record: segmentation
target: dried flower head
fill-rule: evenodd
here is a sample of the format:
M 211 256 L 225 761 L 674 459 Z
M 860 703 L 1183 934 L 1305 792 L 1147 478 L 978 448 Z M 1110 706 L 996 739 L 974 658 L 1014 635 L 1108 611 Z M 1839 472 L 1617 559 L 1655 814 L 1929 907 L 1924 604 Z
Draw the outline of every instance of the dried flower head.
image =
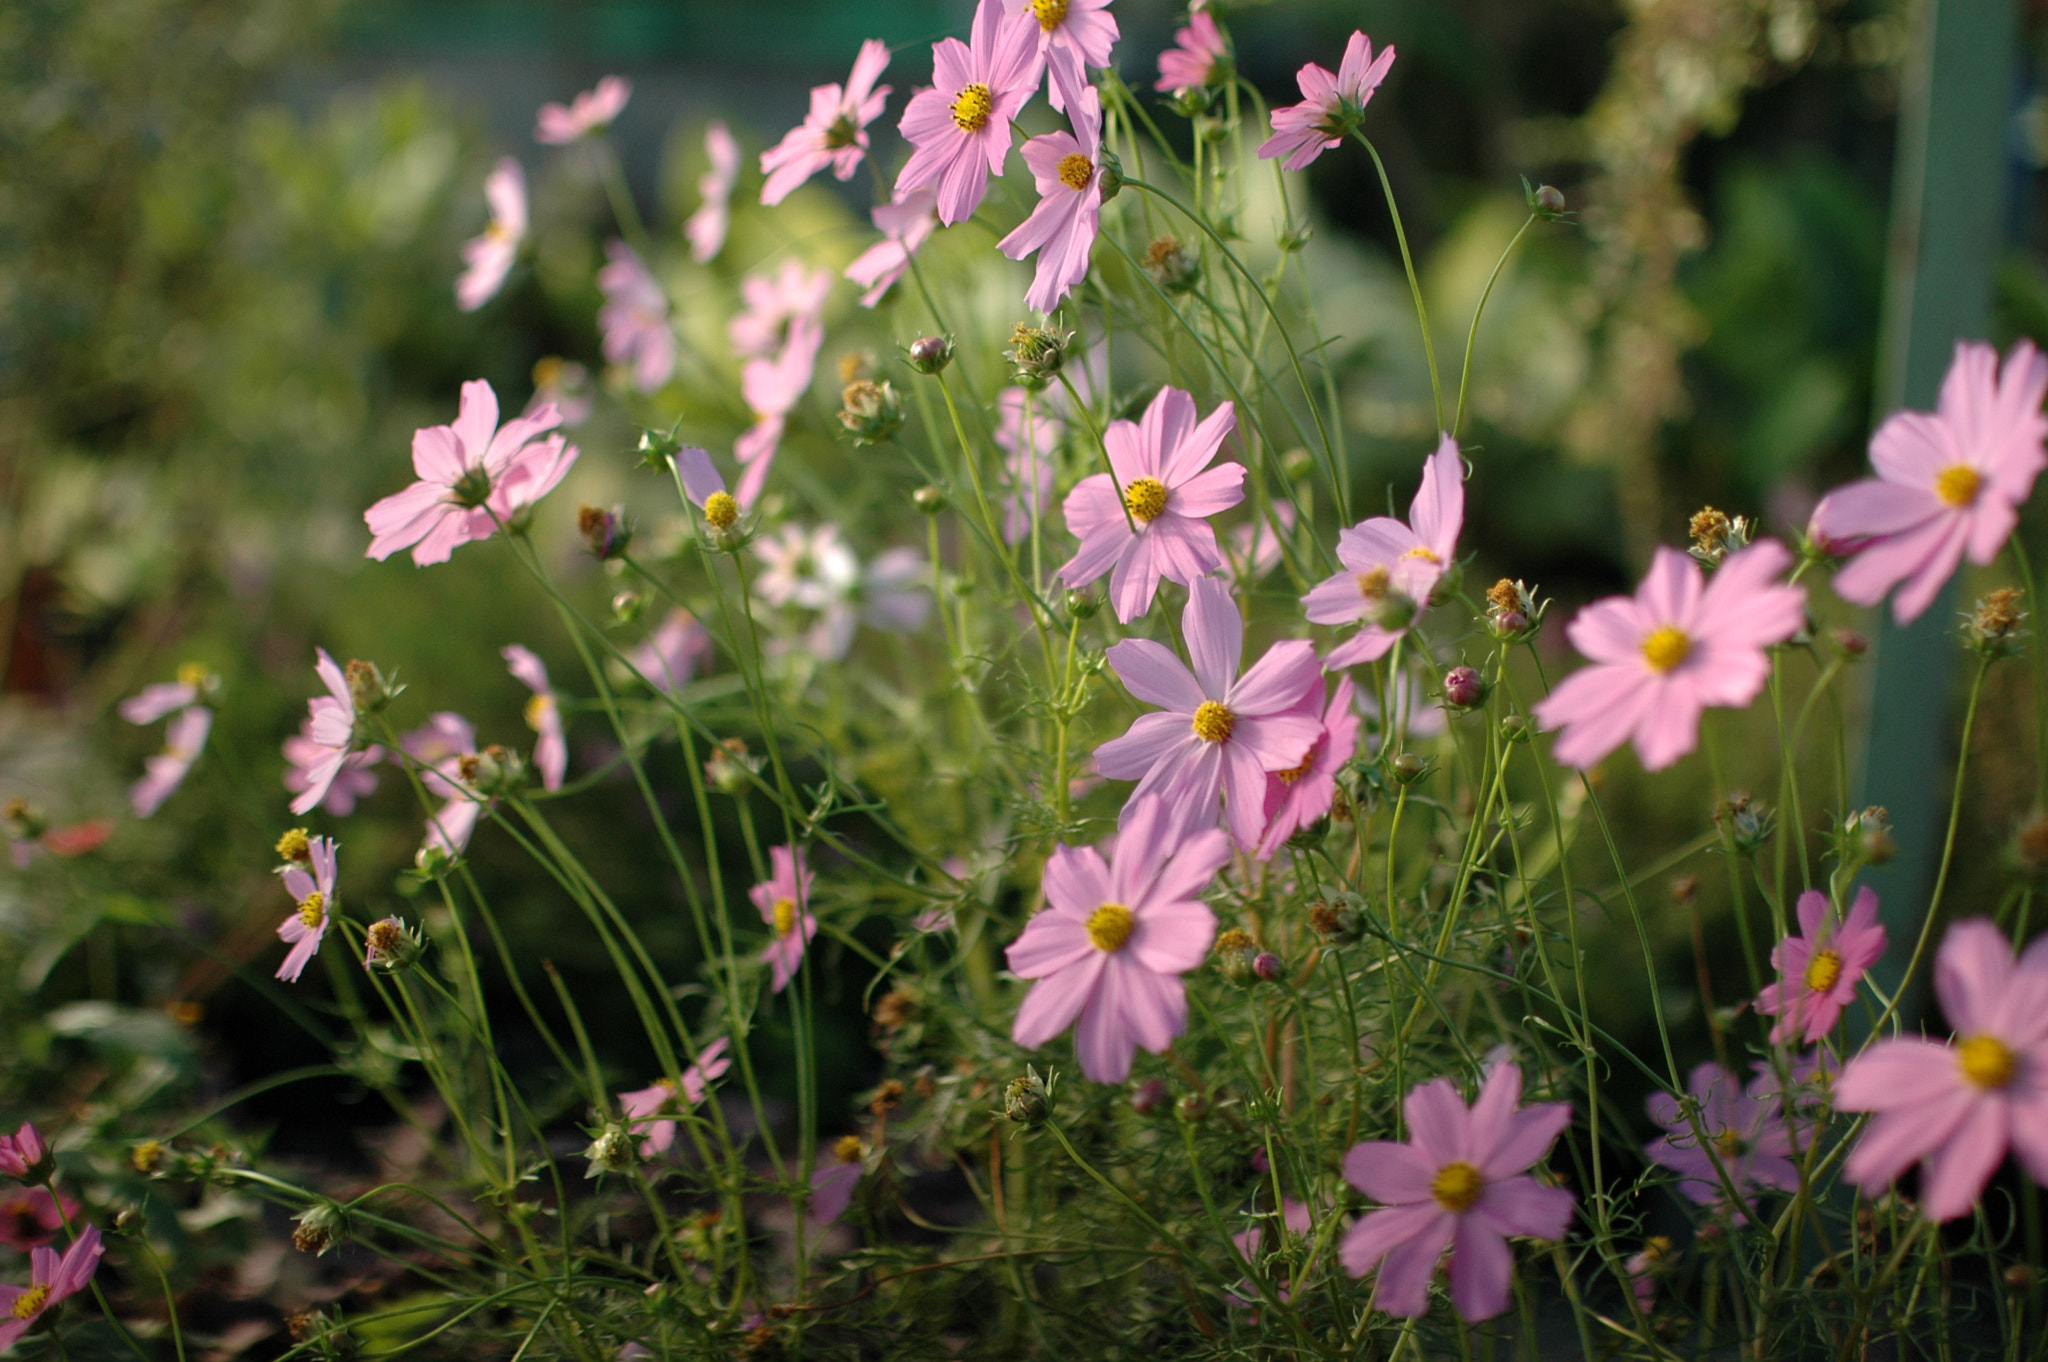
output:
M 905 412 L 899 395 L 890 383 L 862 378 L 849 382 L 843 390 L 839 421 L 852 437 L 856 445 L 874 444 L 891 438 L 904 424 Z
M 1190 251 L 1179 239 L 1171 235 L 1164 235 L 1154 239 L 1148 246 L 1143 263 L 1147 272 L 1163 292 L 1175 295 L 1187 293 L 1198 285 L 1201 272 L 1200 253 Z
M 2028 614 L 2023 608 L 2024 596 L 2019 589 L 2001 586 L 1978 599 L 1973 611 L 1967 616 L 1963 632 L 1968 647 L 1986 657 L 1994 659 L 2011 655 L 2023 637 L 2018 630 Z

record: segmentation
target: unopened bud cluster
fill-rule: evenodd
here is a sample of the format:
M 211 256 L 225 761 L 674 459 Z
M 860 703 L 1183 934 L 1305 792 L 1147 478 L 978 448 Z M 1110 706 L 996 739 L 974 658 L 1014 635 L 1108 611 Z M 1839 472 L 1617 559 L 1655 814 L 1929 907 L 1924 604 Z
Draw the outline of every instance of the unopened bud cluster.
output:
M 875 444 L 890 439 L 903 427 L 906 416 L 900 396 L 891 384 L 862 378 L 848 383 L 842 391 L 842 407 L 838 414 L 839 421 L 857 445 Z

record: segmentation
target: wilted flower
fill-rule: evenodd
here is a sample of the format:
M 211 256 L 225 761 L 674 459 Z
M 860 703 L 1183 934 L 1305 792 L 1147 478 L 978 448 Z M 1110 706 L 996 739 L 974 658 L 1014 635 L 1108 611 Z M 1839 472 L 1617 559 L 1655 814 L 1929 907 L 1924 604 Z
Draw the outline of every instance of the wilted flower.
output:
M 701 263 L 715 259 L 725 243 L 730 221 L 730 197 L 737 181 L 741 154 L 739 144 L 722 121 L 713 121 L 706 127 L 705 144 L 709 167 L 697 182 L 701 204 L 684 223 L 683 232 L 691 247 L 692 258 Z
M 1972 650 L 1992 659 L 2008 656 L 2017 650 L 2020 639 L 2019 626 L 2027 617 L 2027 612 L 2021 608 L 2024 596 L 2017 588 L 2005 587 L 1995 589 L 1979 599 L 1971 613 L 1965 617 L 1964 638 Z
M 933 45 L 933 87 L 914 94 L 898 127 L 915 149 L 896 180 L 896 193 L 927 186 L 936 187 L 939 218 L 949 226 L 972 216 L 985 194 L 989 173 L 1001 173 L 1011 145 L 1010 122 L 1035 90 L 1040 76 L 1039 25 L 1030 15 L 1003 16 L 1001 0 L 980 0 L 968 45 L 949 37 Z
M 1191 251 L 1172 235 L 1161 235 L 1149 244 L 1143 262 L 1148 274 L 1163 292 L 1176 295 L 1190 292 L 1200 280 L 1201 264 L 1199 252 Z M 1206 13 L 1196 17 L 1207 19 Z
M 1396 55 L 1390 43 L 1375 60 L 1369 38 L 1356 30 L 1350 38 L 1338 73 L 1334 74 L 1314 62 L 1302 66 L 1296 78 L 1303 98 L 1299 104 L 1274 109 L 1271 114 L 1273 135 L 1257 149 L 1260 158 L 1286 157 L 1284 165 L 1287 170 L 1302 170 L 1328 149 L 1332 149 L 1360 124 L 1364 107 L 1385 78 Z
M 402 972 L 416 962 L 426 945 L 426 939 L 420 930 L 409 927 L 401 917 L 391 916 L 372 922 L 365 932 L 365 948 L 364 967 L 389 973 Z
M 538 113 L 534 139 L 542 144 L 567 144 L 607 127 L 620 113 L 630 97 L 632 86 L 630 80 L 619 76 L 605 76 L 592 90 L 578 94 L 567 107 L 557 103 L 544 104 Z
M 623 554 L 631 543 L 633 531 L 621 506 L 606 508 L 584 505 L 579 507 L 577 521 L 578 531 L 588 551 L 600 561 L 607 561 Z
M 1048 387 L 1064 366 L 1067 348 L 1073 338 L 1072 333 L 1018 323 L 1011 336 L 1011 348 L 1003 353 L 1013 361 L 1015 379 L 1029 391 L 1038 392 Z
M 454 285 L 458 305 L 462 311 L 476 311 L 499 291 L 515 260 L 527 226 L 527 206 L 524 175 L 517 158 L 503 156 L 485 180 L 485 193 L 492 214 L 484 233 L 464 244 L 461 253 L 467 267 Z
M 629 1172 L 636 1164 L 634 1141 L 628 1126 L 625 1122 L 606 1122 L 583 1153 L 588 1163 L 585 1178 L 595 1178 L 603 1174 Z
M 1489 630 L 1497 639 L 1508 642 L 1524 642 L 1539 627 L 1547 602 L 1539 603 L 1535 597 L 1534 590 L 1519 580 L 1501 578 L 1488 590 L 1486 619 Z
M 1689 522 L 1690 556 L 1707 567 L 1715 567 L 1727 556 L 1748 546 L 1752 538 L 1752 524 L 1747 518 L 1740 516 L 1731 517 L 1709 505 L 1694 515 Z
M 834 83 L 811 88 L 810 109 L 803 122 L 761 157 L 761 169 L 767 177 L 760 202 L 773 206 L 817 172 L 829 167 L 840 182 L 850 180 L 870 147 L 866 127 L 883 112 L 891 87 L 874 85 L 889 63 L 889 47 L 878 39 L 863 41 L 845 86 Z

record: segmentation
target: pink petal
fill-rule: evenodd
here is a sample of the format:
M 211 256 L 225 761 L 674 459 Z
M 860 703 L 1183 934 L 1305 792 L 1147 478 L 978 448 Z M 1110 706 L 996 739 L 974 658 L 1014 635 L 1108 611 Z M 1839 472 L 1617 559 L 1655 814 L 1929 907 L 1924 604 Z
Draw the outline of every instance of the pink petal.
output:
M 1194 673 L 1205 695 L 1220 701 L 1230 694 L 1241 661 L 1243 641 L 1243 620 L 1227 586 L 1212 579 L 1201 579 L 1190 586 L 1188 603 L 1183 616 L 1183 630 Z
M 1351 1185 L 1376 1202 L 1392 1205 L 1428 1202 L 1439 1166 L 1410 1145 L 1386 1141 L 1356 1144 L 1346 1155 L 1343 1166 L 1344 1176 Z
M 1099 773 L 1112 780 L 1137 780 L 1164 766 L 1178 763 L 1178 752 L 1203 741 L 1193 733 L 1185 714 L 1168 712 L 1140 715 L 1123 737 L 1112 740 L 1097 747 L 1094 754 Z
M 1122 682 L 1135 698 L 1184 715 L 1191 715 L 1207 697 L 1204 690 L 1186 666 L 1163 645 L 1148 639 L 1125 639 L 1107 649 L 1106 658 Z
M 2006 1152 L 2010 1125 L 2009 1103 L 2000 1095 L 1985 1094 L 1975 1099 L 1959 1124 L 1933 1154 L 1921 1183 L 1921 1210 L 1931 1220 L 1944 1221 L 1968 1214 Z
M 1404 1112 L 1411 1131 L 1411 1144 L 1426 1157 L 1436 1160 L 1440 1166 L 1453 1161 L 1473 1161 L 1474 1154 L 1468 1134 L 1469 1112 L 1449 1079 L 1439 1078 L 1416 1086 L 1405 1099 Z
M 1012 1038 L 1020 1047 L 1037 1048 L 1067 1030 L 1095 996 L 1097 983 L 1109 957 L 1091 946 L 1088 954 L 1073 964 L 1036 981 L 1021 1003 L 1013 1025 Z
M 1453 1302 L 1461 1316 L 1468 1321 L 1488 1320 L 1507 1310 L 1513 1259 L 1504 1238 L 1491 1230 L 1477 1215 L 1461 1216 L 1456 1230 L 1450 1272 Z

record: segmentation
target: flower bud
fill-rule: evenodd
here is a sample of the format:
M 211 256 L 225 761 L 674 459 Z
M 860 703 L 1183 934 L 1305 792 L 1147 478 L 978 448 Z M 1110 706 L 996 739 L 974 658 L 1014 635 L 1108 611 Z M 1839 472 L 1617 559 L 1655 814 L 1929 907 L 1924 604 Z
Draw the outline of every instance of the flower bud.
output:
M 1210 1111 L 1210 1103 L 1206 1097 L 1198 1093 L 1185 1093 L 1175 1101 L 1175 1114 L 1178 1120 L 1191 1124 L 1195 1124 L 1205 1120 Z
M 1019 322 L 1013 330 L 1010 350 L 1003 352 L 1014 363 L 1014 375 L 1018 383 L 1031 391 L 1041 391 L 1052 383 L 1063 367 L 1066 349 L 1072 339 L 1072 333 L 1064 333 L 1055 328 L 1040 328 Z
M 1180 295 L 1192 291 L 1200 281 L 1201 263 L 1199 252 L 1191 251 L 1177 238 L 1171 235 L 1163 235 L 1151 241 L 1144 258 L 1144 268 L 1162 291 L 1170 295 Z
M 899 395 L 890 383 L 859 379 L 845 385 L 842 395 L 843 406 L 837 417 L 857 445 L 875 444 L 891 438 L 905 423 L 905 412 Z
M 1715 821 L 1738 854 L 1753 855 L 1775 832 L 1775 812 L 1745 793 L 1735 792 L 1730 794 L 1714 813 Z
M 1142 1082 L 1131 1092 L 1130 1103 L 1133 1112 L 1140 1116 L 1151 1116 L 1166 1104 L 1168 1093 L 1165 1083 L 1156 1077 Z
M 1884 865 L 1896 857 L 1897 847 L 1886 807 L 1873 805 L 1849 815 L 1844 821 L 1842 831 L 1849 844 L 1843 849 L 1863 864 Z
M 577 520 L 578 530 L 588 552 L 599 561 L 609 561 L 624 553 L 631 540 L 633 531 L 626 522 L 623 507 L 600 508 L 584 505 L 579 507 Z
M 116 1233 L 125 1237 L 132 1237 L 142 1234 L 146 1227 L 146 1213 L 140 1205 L 128 1205 L 117 1212 L 113 1220 L 113 1228 Z
M 1414 599 L 1398 589 L 1387 588 L 1371 607 L 1367 617 L 1373 624 L 1389 633 L 1397 633 L 1407 628 L 1420 612 L 1420 607 Z
M 1065 607 L 1070 616 L 1078 620 L 1085 620 L 1093 617 L 1100 610 L 1101 598 L 1091 591 L 1083 589 L 1072 589 L 1065 594 Z
M 348 1239 L 348 1219 L 345 1211 L 334 1202 L 320 1201 L 295 1217 L 297 1227 L 293 1234 L 294 1247 L 301 1251 L 321 1255 Z
M 1261 951 L 1253 958 L 1251 968 L 1256 978 L 1264 982 L 1276 982 L 1281 978 L 1284 971 L 1283 963 L 1278 955 L 1269 951 Z
M 1411 784 L 1426 774 L 1428 767 L 1426 762 L 1419 756 L 1411 752 L 1404 751 L 1393 757 L 1389 764 L 1389 774 L 1396 783 L 1403 785 Z
M 1848 657 L 1861 657 L 1868 651 L 1869 645 L 1868 639 L 1862 633 L 1846 628 L 1837 628 L 1830 632 L 1833 640 L 1838 648 Z
M 524 773 L 524 766 L 520 756 L 497 744 L 491 744 L 478 753 L 467 754 L 460 759 L 458 772 L 462 781 L 481 794 L 490 795 L 502 793 L 516 787 Z
M 2048 813 L 2037 809 L 2019 824 L 2005 848 L 2005 859 L 2008 870 L 2020 879 L 2048 883 Z
M 917 489 L 912 495 L 913 503 L 919 511 L 927 515 L 935 515 L 944 510 L 947 504 L 947 497 L 941 488 L 928 484 Z
M 1124 184 L 1124 178 L 1120 158 L 1105 145 L 1097 153 L 1096 181 L 1100 203 L 1108 203 L 1119 194 Z
M 395 974 L 405 970 L 417 962 L 427 942 L 422 931 L 408 927 L 402 918 L 391 916 L 372 923 L 366 930 L 364 968 Z
M 1258 981 L 1255 964 L 1259 951 L 1257 944 L 1249 935 L 1238 929 L 1228 929 L 1216 938 L 1212 951 L 1218 970 L 1227 981 L 1240 986 L 1248 986 Z
M 946 369 L 952 361 L 954 354 L 954 342 L 949 336 L 924 336 L 914 341 L 906 350 L 906 358 L 909 365 L 916 372 L 926 375 L 935 375 Z
M 635 1143 L 627 1126 L 623 1122 L 614 1121 L 606 1123 L 583 1153 L 590 1165 L 586 1169 L 586 1178 L 594 1178 L 604 1173 L 616 1173 L 628 1171 L 635 1166 L 637 1158 Z
M 743 739 L 733 737 L 722 740 L 705 764 L 706 777 L 715 788 L 728 795 L 737 795 L 750 784 L 752 775 L 759 769 L 759 759 L 748 756 L 748 749 Z
M 1500 726 L 1502 738 L 1511 743 L 1528 741 L 1533 731 L 1528 719 L 1521 714 L 1511 713 L 1502 718 Z
M 402 691 L 404 687 L 394 687 L 384 676 L 374 662 L 352 659 L 344 669 L 352 701 L 359 714 L 378 712 Z
M 1486 687 L 1478 671 L 1470 666 L 1461 665 L 1448 670 L 1443 677 L 1443 697 L 1446 704 L 1454 709 L 1467 710 L 1476 709 L 1485 701 Z
M 1004 1090 L 1004 1116 L 1018 1125 L 1032 1126 L 1043 1122 L 1050 1113 L 1050 1089 L 1033 1067 L 1027 1067 L 1027 1074 L 1009 1081 Z
M 1565 220 L 1571 216 L 1566 199 L 1561 191 L 1547 184 L 1531 187 L 1525 177 L 1523 184 L 1528 212 L 1544 221 L 1553 222 Z
M 611 602 L 613 622 L 622 625 L 630 623 L 637 618 L 645 608 L 646 598 L 643 593 L 628 589 L 615 594 Z
M 1690 873 L 1675 876 L 1669 885 L 1674 903 L 1681 907 L 1690 907 L 1696 900 L 1700 885 L 1698 875 Z

